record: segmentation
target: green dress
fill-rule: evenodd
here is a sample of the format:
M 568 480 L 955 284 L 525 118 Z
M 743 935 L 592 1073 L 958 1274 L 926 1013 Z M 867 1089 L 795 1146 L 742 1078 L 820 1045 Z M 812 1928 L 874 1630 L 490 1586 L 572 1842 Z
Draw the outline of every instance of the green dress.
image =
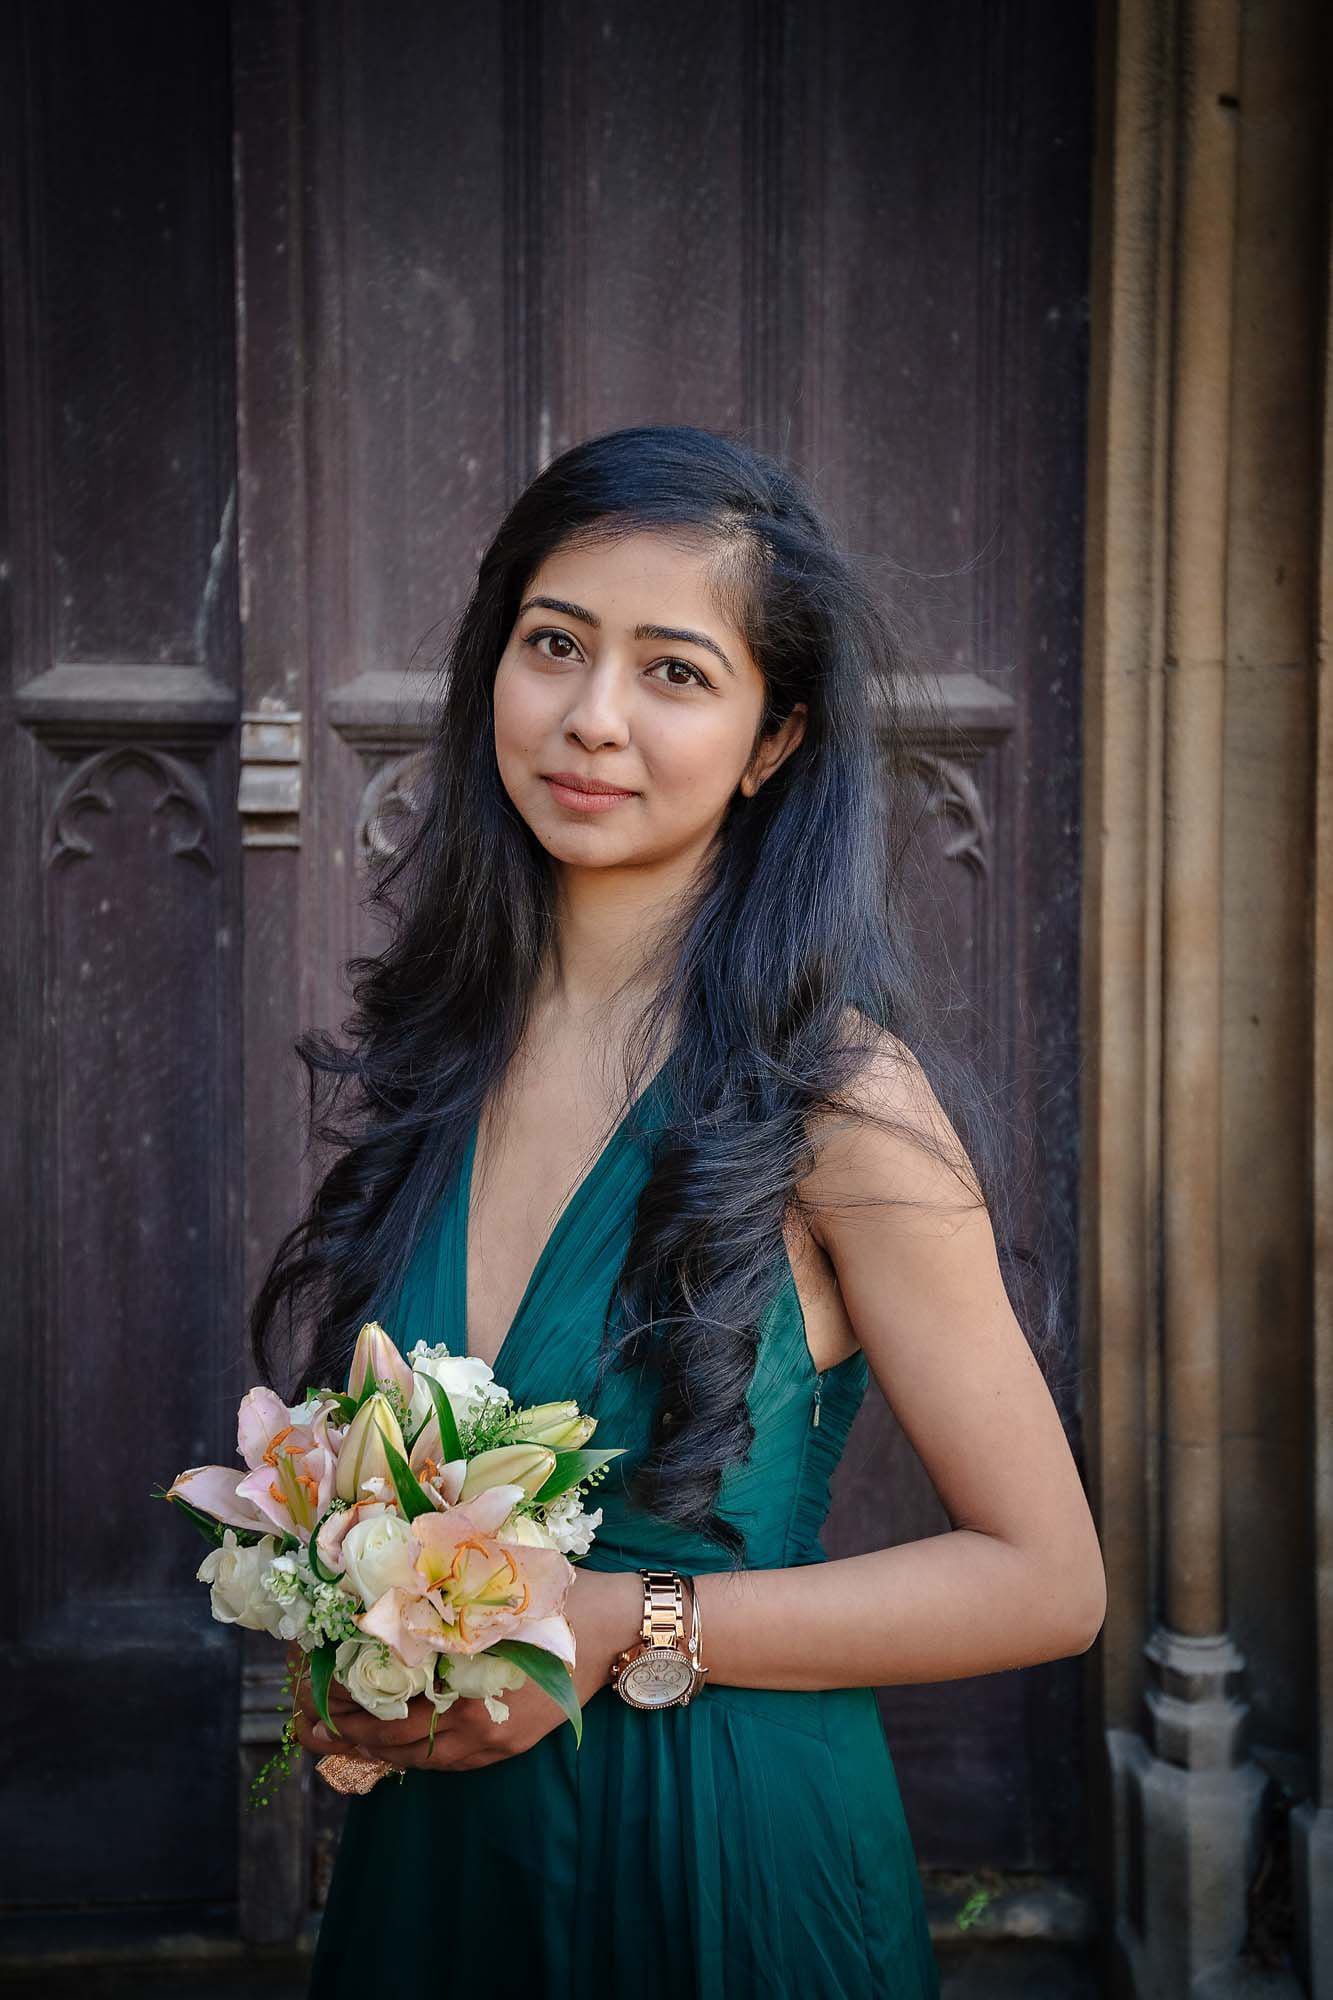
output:
M 307 2000 L 368 2000 L 399 1993 L 474 1993 L 484 2000 L 590 2000 L 665 1991 L 675 2000 L 935 2000 L 939 1990 L 915 1856 L 874 1691 L 863 1687 L 792 1691 L 707 1683 L 687 1706 L 636 1712 L 606 1685 L 584 1706 L 581 1748 L 565 1720 L 525 1752 L 467 1772 L 407 1771 L 350 1800 L 312 1964 Z M 523 1404 L 573 1397 L 600 1420 L 594 1444 L 626 1446 L 586 1504 L 604 1515 L 584 1564 L 602 1570 L 670 1566 L 687 1575 L 730 1566 L 719 1548 L 632 1505 L 623 1478 L 646 1449 L 653 1402 L 648 1386 L 612 1368 L 592 1399 L 600 1327 L 647 1173 L 653 1109 L 665 1087 L 665 1069 L 644 1090 L 561 1211 L 496 1359 L 494 1375 Z M 749 1400 L 756 1435 L 749 1461 L 726 1471 L 718 1507 L 748 1534 L 748 1567 L 777 1568 L 827 1560 L 817 1537 L 829 1503 L 829 1483 L 868 1382 L 863 1352 L 815 1373 L 790 1270 L 767 1317 Z M 474 1125 L 459 1172 L 424 1231 L 396 1301 L 377 1315 L 405 1354 L 418 1338 L 464 1352 L 466 1222 L 477 1133 Z

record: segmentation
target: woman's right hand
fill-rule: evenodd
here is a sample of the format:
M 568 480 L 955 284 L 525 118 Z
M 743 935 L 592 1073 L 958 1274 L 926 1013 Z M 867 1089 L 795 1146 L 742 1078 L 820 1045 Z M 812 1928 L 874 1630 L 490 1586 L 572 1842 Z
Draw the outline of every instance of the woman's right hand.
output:
M 337 1749 L 342 1747 L 336 1738 L 332 1745 L 311 1741 L 311 1732 L 321 1720 L 313 1695 L 308 1656 L 298 1643 L 292 1641 L 287 1650 L 288 1671 L 297 1681 L 298 1690 L 294 1710 L 294 1727 L 297 1739 L 306 1750 L 317 1756 L 327 1754 L 330 1748 Z M 338 1681 L 330 1679 L 327 1697 L 329 1713 L 336 1726 L 342 1715 L 350 1711 L 364 1712 Z
M 416 1745 L 431 1738 L 433 1721 L 436 1734 L 443 1734 L 443 1723 L 425 1696 L 414 1697 L 407 1705 L 407 1716 L 396 1720 L 378 1720 L 335 1680 L 330 1680 L 327 1697 L 329 1716 L 341 1730 L 345 1718 L 355 1730 L 356 1741 L 348 1733 L 328 1738 L 314 1700 L 307 1658 L 295 1642 L 288 1652 L 289 1670 L 300 1675 L 293 1727 L 299 1744 L 317 1758 L 334 1753 L 394 1764 L 402 1748 L 414 1753 Z

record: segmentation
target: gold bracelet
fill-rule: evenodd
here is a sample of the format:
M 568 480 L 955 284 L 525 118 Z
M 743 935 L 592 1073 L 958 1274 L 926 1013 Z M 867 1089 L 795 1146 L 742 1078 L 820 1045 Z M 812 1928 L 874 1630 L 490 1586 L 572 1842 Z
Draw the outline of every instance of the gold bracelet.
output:
M 692 1576 L 689 1580 L 691 1607 L 691 1626 L 689 1642 L 689 1650 L 696 1665 L 702 1669 L 701 1656 L 701 1641 L 702 1637 L 701 1612 L 697 1591 L 697 1579 Z

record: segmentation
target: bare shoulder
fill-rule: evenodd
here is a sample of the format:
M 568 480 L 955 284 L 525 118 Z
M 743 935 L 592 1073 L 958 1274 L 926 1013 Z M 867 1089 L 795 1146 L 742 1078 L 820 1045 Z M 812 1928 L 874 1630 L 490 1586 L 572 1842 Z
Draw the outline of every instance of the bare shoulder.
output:
M 1104 1608 L 1104 1584 L 1095 1530 L 1055 1405 L 1006 1293 L 990 1214 L 961 1141 L 914 1056 L 901 1042 L 853 1015 L 848 1032 L 870 1044 L 865 1064 L 846 1093 L 847 1109 L 821 1118 L 816 1165 L 801 1191 L 817 1208 L 819 1235 L 869 1367 L 933 1484 L 951 1524 L 990 1533 L 1039 1555 L 1038 1574 L 1068 1608 L 1073 1650 L 1087 1644 Z
M 843 1108 L 828 1106 L 813 1115 L 808 1126 L 816 1163 L 801 1185 L 813 1235 L 823 1248 L 835 1216 L 873 1204 L 882 1223 L 889 1205 L 908 1211 L 954 1216 L 983 1204 L 976 1173 L 961 1138 L 941 1104 L 918 1058 L 902 1040 L 849 1006 L 842 1019 L 846 1044 L 865 1051 L 862 1067 L 841 1094 Z

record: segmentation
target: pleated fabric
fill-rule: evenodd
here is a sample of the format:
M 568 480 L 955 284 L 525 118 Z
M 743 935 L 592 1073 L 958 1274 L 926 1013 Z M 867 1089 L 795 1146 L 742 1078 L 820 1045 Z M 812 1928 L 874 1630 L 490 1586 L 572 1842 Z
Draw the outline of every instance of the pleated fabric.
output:
M 686 1708 L 635 1712 L 606 1686 L 584 1707 L 581 1747 L 565 1722 L 525 1752 L 470 1772 L 407 1772 L 350 1801 L 313 1960 L 307 2000 L 366 2000 L 412 1990 L 474 1990 L 488 2000 L 585 2000 L 665 1989 L 677 2000 L 939 2000 L 917 1865 L 878 1705 L 870 1688 L 788 1691 L 707 1684 Z M 636 1507 L 625 1489 L 647 1445 L 654 1398 L 647 1383 L 613 1369 L 593 1400 L 598 1339 L 671 1080 L 669 1062 L 634 1103 L 562 1210 L 496 1359 L 495 1376 L 523 1404 L 573 1397 L 600 1418 L 593 1444 L 625 1446 L 588 1504 L 604 1510 L 587 1568 L 673 1567 L 688 1575 L 730 1567 L 718 1549 Z M 829 1485 L 869 1379 L 863 1352 L 816 1374 L 790 1267 L 764 1323 L 749 1405 L 756 1433 L 749 1459 L 725 1472 L 718 1507 L 748 1535 L 748 1568 L 790 1567 L 828 1559 L 818 1537 L 829 1506 Z M 377 1315 L 405 1354 L 419 1338 L 465 1352 L 466 1231 L 477 1131 L 473 1128 L 456 1178 L 424 1230 L 401 1288 Z

